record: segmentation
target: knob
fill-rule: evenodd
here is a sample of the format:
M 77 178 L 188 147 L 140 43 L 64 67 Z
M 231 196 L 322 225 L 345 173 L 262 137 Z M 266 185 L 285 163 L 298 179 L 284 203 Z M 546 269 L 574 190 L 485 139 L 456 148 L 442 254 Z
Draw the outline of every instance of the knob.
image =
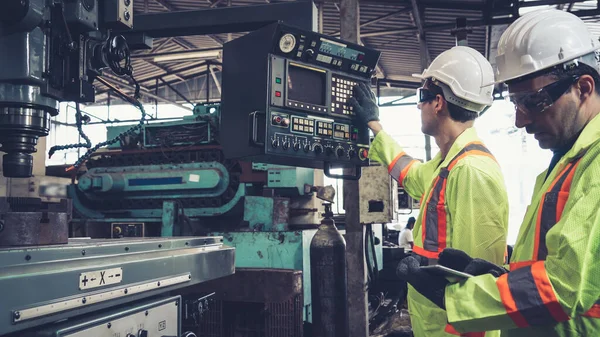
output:
M 148 331 L 143 329 L 139 329 L 141 330 L 138 330 L 138 337 L 148 337 Z
M 300 147 L 300 143 L 296 142 L 293 145 L 293 150 L 295 151 L 299 151 Z
M 287 118 L 283 118 L 281 122 L 281 125 L 287 127 L 289 124 L 289 119 Z
M 283 149 L 286 150 L 289 148 L 290 144 L 290 142 L 286 140 L 286 142 L 285 140 L 282 144 Z
M 328 146 L 327 148 L 326 146 L 326 155 L 328 155 L 328 156 L 333 154 L 334 152 L 334 151 L 333 147 Z
M 273 139 L 271 143 L 273 148 L 277 148 L 279 145 L 279 140 L 277 139 Z
M 359 150 L 359 158 L 362 160 L 366 160 L 368 157 L 368 150 L 364 148 Z
M 307 49 L 306 52 L 305 52 L 308 57 L 313 57 L 314 55 L 314 51 L 311 49 Z
M 353 149 L 349 149 L 348 154 L 349 158 L 354 158 L 356 155 L 356 151 Z
M 337 148 L 336 149 L 336 155 L 339 159 L 340 158 L 345 156 L 345 152 L 344 148 L 340 147 L 339 147 Z
M 317 155 L 322 153 L 323 152 L 323 148 L 322 145 L 318 144 L 316 144 L 313 146 L 313 150 Z
M 310 144 L 305 144 L 303 147 L 304 152 L 309 152 L 311 149 Z

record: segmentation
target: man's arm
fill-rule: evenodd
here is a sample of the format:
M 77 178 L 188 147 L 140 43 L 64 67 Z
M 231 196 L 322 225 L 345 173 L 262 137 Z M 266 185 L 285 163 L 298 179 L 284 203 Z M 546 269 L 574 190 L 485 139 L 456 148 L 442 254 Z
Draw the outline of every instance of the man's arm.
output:
M 422 163 L 405 153 L 402 147 L 390 136 L 385 132 L 378 121 L 372 121 L 367 124 L 376 135 L 369 152 L 369 159 L 374 160 L 388 167 L 388 172 L 407 192 L 410 196 L 416 199 L 420 199 L 425 192 L 426 185 L 423 178 L 423 174 L 419 169 Z
M 408 229 L 407 230 L 407 240 L 412 250 L 414 247 L 414 240 L 412 230 Z
M 479 156 L 470 156 L 463 159 L 460 164 L 455 166 L 449 175 L 446 191 L 446 200 L 452 225 L 449 229 L 451 248 L 460 249 L 473 258 L 480 258 L 498 264 L 503 264 L 506 245 L 509 212 L 508 199 L 502 175 L 497 163 L 491 158 Z
M 446 287 L 445 302 L 449 322 L 460 332 L 515 328 L 531 326 L 552 325 L 587 313 L 600 297 L 600 264 L 596 262 L 600 252 L 600 181 L 598 177 L 600 170 L 600 161 L 588 160 L 589 165 L 583 174 L 572 187 L 561 220 L 551 228 L 546 237 L 548 248 L 548 255 L 546 261 L 539 261 L 530 266 L 520 268 L 503 275 L 497 279 L 488 274 L 472 278 L 466 281 Z

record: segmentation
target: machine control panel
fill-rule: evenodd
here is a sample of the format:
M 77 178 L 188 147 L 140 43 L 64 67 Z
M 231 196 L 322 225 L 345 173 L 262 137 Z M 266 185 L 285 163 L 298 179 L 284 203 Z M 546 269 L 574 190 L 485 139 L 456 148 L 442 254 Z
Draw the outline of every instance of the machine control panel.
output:
M 320 34 L 277 23 L 224 44 L 223 110 L 221 116 L 231 122 L 222 124 L 226 133 L 238 133 L 242 130 L 249 130 L 249 148 L 225 136 L 223 146 L 226 156 L 232 158 L 247 158 L 253 161 L 284 165 L 315 168 L 346 167 L 359 167 L 369 165 L 367 154 L 370 146 L 369 128 L 359 121 L 348 102 L 354 95 L 354 86 L 363 83 L 370 85 L 371 79 L 380 57 L 380 52 Z M 260 47 L 268 45 L 265 51 L 259 52 Z M 241 124 L 247 121 L 252 124 L 247 127 Z M 246 111 L 246 116 L 241 116 L 241 111 Z

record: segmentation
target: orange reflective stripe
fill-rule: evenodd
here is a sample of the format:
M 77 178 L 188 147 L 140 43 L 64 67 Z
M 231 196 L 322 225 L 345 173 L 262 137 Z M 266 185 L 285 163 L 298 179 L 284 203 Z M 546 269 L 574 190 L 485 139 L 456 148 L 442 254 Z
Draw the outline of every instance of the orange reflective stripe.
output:
M 511 271 L 513 271 L 523 267 L 529 266 L 536 262 L 537 261 L 522 261 L 518 262 L 510 263 L 509 267 Z
M 447 231 L 448 227 L 447 218 L 445 194 L 447 183 L 447 179 L 452 168 L 463 158 L 469 155 L 480 155 L 494 158 L 484 145 L 479 142 L 474 142 L 466 145 L 450 162 L 447 167 L 441 169 L 433 184 L 427 200 L 422 209 L 422 246 L 414 251 L 429 258 L 437 258 L 440 252 L 447 247 Z
M 565 312 L 559 303 L 546 272 L 544 262 L 542 261 L 538 261 L 531 266 L 531 272 L 540 296 L 543 302 L 546 306 L 555 320 L 558 322 L 569 320 L 569 316 Z
M 437 252 L 433 252 L 426 250 L 423 248 L 416 245 L 414 245 L 413 250 L 413 252 L 419 255 L 423 256 L 427 258 L 433 259 L 437 259 L 439 255 L 440 254 L 436 251 Z
M 503 275 L 497 280 L 497 284 L 500 294 L 501 299 L 509 316 L 510 316 L 518 327 L 537 326 L 547 325 L 569 320 L 569 317 L 563 309 L 557 299 L 545 269 L 544 261 L 539 261 L 530 266 L 521 268 Z
M 600 301 L 597 301 L 587 312 L 583 314 L 583 316 L 595 318 L 600 318 Z
M 455 330 L 453 326 L 449 324 L 447 324 L 444 331 L 449 334 L 466 337 L 483 337 L 485 336 L 485 332 L 475 332 L 461 333 Z
M 513 320 L 516 325 L 521 328 L 529 325 L 517 308 L 517 306 L 509 287 L 508 282 L 508 275 L 511 273 L 507 273 L 502 275 L 498 278 L 496 283 L 500 294 L 501 300 L 509 317 Z
M 411 166 L 417 161 L 410 156 L 405 153 L 406 152 L 402 152 L 396 156 L 388 166 L 388 173 L 395 179 L 399 182 L 400 186 L 402 186 L 402 183 Z
M 438 215 L 438 236 L 437 240 L 438 244 L 437 250 L 440 252 L 446 248 L 447 244 L 447 215 L 445 207 L 446 202 L 445 199 L 445 194 L 447 182 L 447 179 L 444 179 L 442 189 L 440 193 L 437 207 Z
M 416 160 L 412 160 L 400 173 L 399 179 L 398 181 L 400 185 L 400 187 L 403 187 L 403 182 L 410 169 L 414 163 L 419 162 Z
M 401 152 L 396 156 L 388 166 L 388 173 L 391 173 L 398 160 L 403 156 L 407 154 L 405 152 Z
M 547 254 L 546 235 L 551 228 L 559 221 L 565 206 L 568 196 L 573 176 L 578 165 L 579 160 L 567 164 L 563 170 L 559 173 L 550 186 L 548 190 L 543 196 L 539 206 L 536 222 L 533 256 L 532 261 L 545 260 Z

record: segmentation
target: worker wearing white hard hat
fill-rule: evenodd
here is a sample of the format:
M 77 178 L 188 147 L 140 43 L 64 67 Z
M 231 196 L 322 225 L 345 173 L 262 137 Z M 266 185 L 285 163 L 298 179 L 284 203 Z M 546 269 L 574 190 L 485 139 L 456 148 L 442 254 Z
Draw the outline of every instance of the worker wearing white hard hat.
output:
M 418 107 L 421 111 L 422 123 L 422 132 L 433 137 L 441 151 L 430 161 L 422 163 L 408 155 L 383 129 L 379 121 L 379 113 L 374 94 L 365 84 L 355 88 L 356 98 L 349 101 L 357 115 L 368 125 L 375 135 L 368 157 L 387 166 L 390 174 L 413 198 L 422 200 L 420 212 L 413 229 L 413 255 L 419 258 L 422 264 L 435 262 L 440 252 L 447 247 L 459 248 L 483 259 L 503 263 L 505 250 L 508 219 L 508 201 L 501 169 L 493 156 L 478 137 L 473 126 L 475 119 L 493 103 L 493 71 L 489 62 L 477 51 L 469 47 L 457 46 L 440 54 L 423 73 L 416 76 L 424 80 L 424 86 L 417 90 Z M 416 337 L 455 336 L 459 334 L 448 322 L 444 311 L 411 287 L 408 294 L 409 310 L 413 332 Z M 498 332 L 481 333 L 477 336 L 498 336 Z
M 502 35 L 498 47 L 496 82 L 505 82 L 508 86 L 509 96 L 516 109 L 516 126 L 534 135 L 542 148 L 555 152 L 547 170 L 537 178 L 531 203 L 526 213 L 507 269 L 485 260 L 473 259 L 464 251 L 448 249 L 439 254 L 439 264 L 476 276 L 459 283 L 449 284 L 443 277 L 432 277 L 420 268 L 417 260 L 405 259 L 399 268 L 416 289 L 446 310 L 448 322 L 462 333 L 500 328 L 503 336 L 551 337 L 556 336 L 600 336 L 600 184 L 600 76 L 598 71 L 597 38 L 591 35 L 584 22 L 571 13 L 553 9 L 528 13 L 514 22 Z

